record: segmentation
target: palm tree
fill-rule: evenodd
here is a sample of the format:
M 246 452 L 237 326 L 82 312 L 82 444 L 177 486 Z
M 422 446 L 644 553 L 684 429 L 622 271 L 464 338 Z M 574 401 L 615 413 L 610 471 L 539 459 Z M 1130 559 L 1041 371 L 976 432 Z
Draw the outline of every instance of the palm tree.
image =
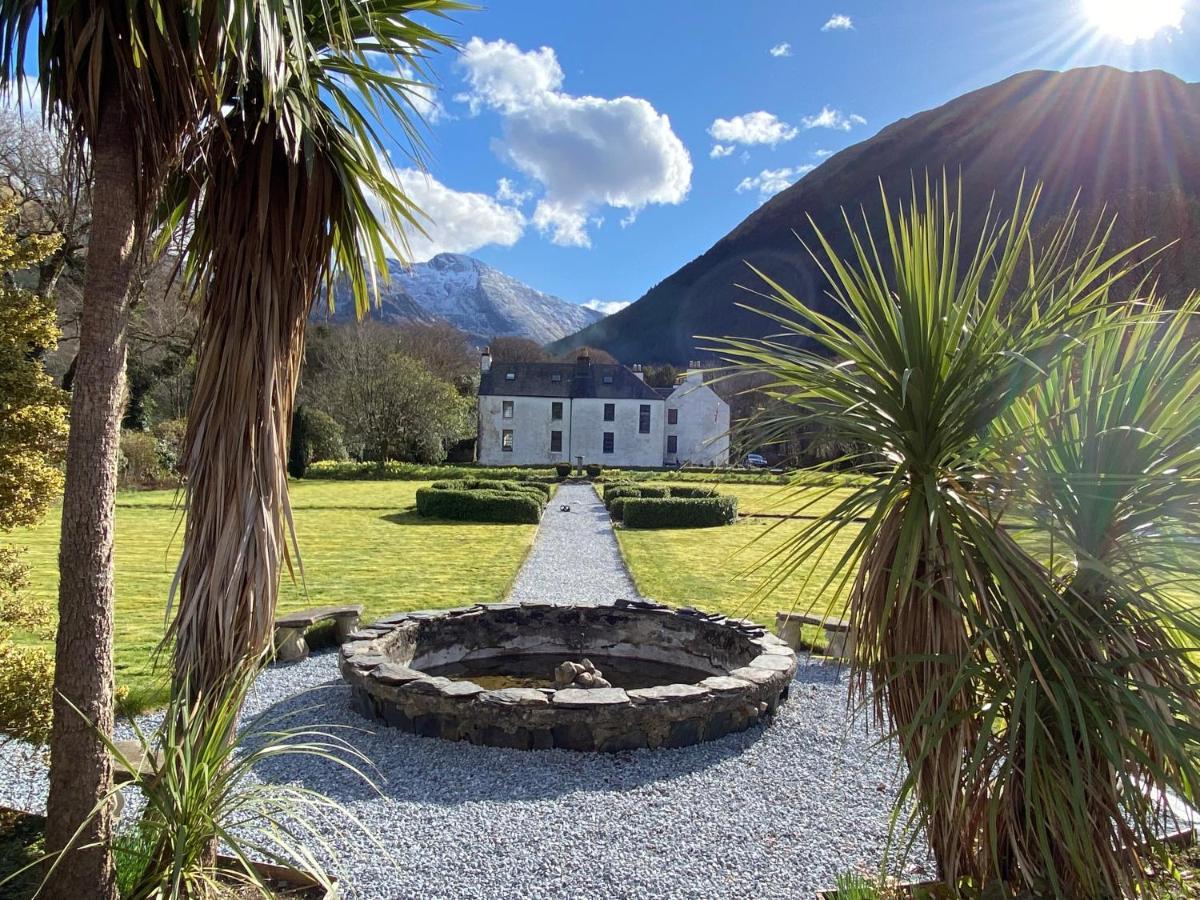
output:
M 416 211 L 378 147 L 388 118 L 418 147 L 416 107 L 424 56 L 451 41 L 412 18 L 415 13 L 442 15 L 465 6 L 450 0 L 388 0 L 367 4 L 344 0 L 291 0 L 252 8 L 229 36 L 229 62 L 220 131 L 228 137 L 203 153 L 180 186 L 175 220 L 191 223 L 188 257 L 202 303 L 198 363 L 185 448 L 188 517 L 177 579 L 177 613 L 172 624 L 176 681 L 201 692 L 219 687 L 244 659 L 257 657 L 270 642 L 281 567 L 292 560 L 287 546 L 291 521 L 286 475 L 288 434 L 308 315 L 319 293 L 331 298 L 335 278 L 344 278 L 361 313 L 369 301 L 376 271 L 385 269 L 389 235 L 418 225 Z
M 860 474 L 831 509 L 821 511 L 789 540 L 776 561 L 789 571 L 840 552 L 822 595 L 836 597 L 849 588 L 849 616 L 856 636 L 851 693 L 896 740 L 908 766 L 897 809 L 912 799 L 913 825 L 924 831 L 944 879 L 954 886 L 998 881 L 1043 896 L 1124 896 L 1145 878 L 1127 854 L 1145 841 L 1155 853 L 1156 804 L 1145 799 L 1147 787 L 1167 788 L 1195 801 L 1197 748 L 1200 624 L 1175 595 L 1180 577 L 1197 577 L 1194 537 L 1200 515 L 1197 438 L 1200 420 L 1199 354 L 1180 349 L 1185 325 L 1155 308 L 1149 319 L 1113 320 L 1108 305 L 1111 288 L 1129 269 L 1130 250 L 1108 253 L 1106 229 L 1081 234 L 1074 214 L 1040 246 L 1032 239 L 1037 189 L 1003 222 L 989 211 L 976 244 L 964 239 L 962 208 L 928 186 L 895 216 L 884 199 L 882 242 L 846 223 L 852 253 L 843 260 L 820 233 L 814 256 L 831 285 L 832 315 L 796 297 L 765 277 L 775 335 L 761 340 L 724 339 L 722 349 L 737 366 L 770 377 L 766 391 L 791 410 L 791 427 L 817 425 L 870 453 L 848 460 Z M 839 531 L 866 522 L 844 551 L 837 551 Z
M 54 708 L 46 847 L 59 852 L 75 837 L 79 846 L 69 865 L 57 867 L 45 895 L 68 898 L 112 896 L 109 816 L 89 816 L 111 780 L 111 763 L 98 735 L 112 731 L 113 519 L 120 406 L 123 400 L 129 284 L 142 251 L 149 213 L 186 133 L 200 121 L 207 101 L 198 65 L 199 5 L 186 3 L 66 2 L 59 0 L 0 0 L 0 77 L 22 90 L 28 53 L 35 47 L 37 80 L 46 120 L 66 133 L 75 166 L 91 170 L 94 206 L 87 259 L 63 499 Z

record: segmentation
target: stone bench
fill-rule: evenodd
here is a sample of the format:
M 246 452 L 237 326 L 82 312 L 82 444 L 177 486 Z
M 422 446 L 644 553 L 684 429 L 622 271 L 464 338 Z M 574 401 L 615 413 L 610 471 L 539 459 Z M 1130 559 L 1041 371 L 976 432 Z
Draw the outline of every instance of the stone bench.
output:
M 842 619 L 792 611 L 778 611 L 776 615 L 776 634 L 794 649 L 800 649 L 803 625 L 820 626 L 824 631 L 828 656 L 844 659 L 848 659 L 854 649 L 854 640 L 850 624 Z
M 363 608 L 360 604 L 302 610 L 276 617 L 274 642 L 276 661 L 298 661 L 309 657 L 309 648 L 304 636 L 309 629 L 320 622 L 334 621 L 336 631 L 336 643 L 340 645 L 346 642 L 351 634 L 356 631 Z
M 113 760 L 113 785 L 119 787 L 132 783 L 145 776 L 154 776 L 161 764 L 161 758 L 159 754 L 146 755 L 142 743 L 126 739 L 112 742 L 129 764 L 125 764 L 122 759 L 114 755 Z M 118 819 L 123 811 L 124 803 L 123 792 L 117 791 L 115 795 L 115 807 L 114 814 Z

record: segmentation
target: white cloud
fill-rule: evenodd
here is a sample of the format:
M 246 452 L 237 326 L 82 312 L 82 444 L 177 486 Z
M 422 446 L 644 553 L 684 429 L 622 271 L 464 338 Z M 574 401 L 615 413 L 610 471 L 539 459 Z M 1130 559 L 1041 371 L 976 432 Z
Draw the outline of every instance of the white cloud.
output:
M 771 56 L 776 58 L 789 57 L 792 55 L 792 49 L 790 43 L 786 42 L 782 42 L 770 48 L 768 52 Z
M 497 190 L 495 194 L 496 199 L 502 203 L 510 204 L 519 207 L 524 205 L 532 196 L 532 192 L 518 190 L 511 179 L 503 177 L 497 181 Z
M 824 32 L 836 30 L 848 30 L 853 29 L 853 22 L 850 16 L 842 14 L 834 14 L 825 22 L 821 29 Z
M 816 167 L 810 164 L 804 164 L 795 167 L 763 170 L 756 176 L 744 178 L 735 188 L 738 193 L 757 190 L 761 199 L 765 199 L 785 189 L 800 177 Z
M 586 213 L 543 198 L 535 207 L 532 222 L 540 233 L 549 234 L 551 242 L 560 246 L 591 247 L 591 240 L 587 230 L 588 220 Z
M 585 307 L 599 312 L 606 316 L 611 315 L 629 306 L 631 301 L 605 301 L 594 299 L 585 302 L 581 305 Z
M 818 158 L 823 159 L 833 155 L 834 151 L 826 149 L 819 149 L 814 151 L 814 155 Z
M 556 243 L 569 246 L 590 246 L 588 222 L 601 207 L 612 207 L 633 215 L 649 204 L 681 204 L 690 189 L 692 162 L 687 150 L 672 130 L 669 118 L 643 99 L 625 96 L 613 99 L 572 95 L 561 90 L 564 76 L 553 49 L 546 47 L 527 52 L 504 40 L 487 42 L 473 36 L 467 44 L 459 61 L 470 89 L 456 98 L 466 102 L 474 114 L 490 108 L 502 115 L 504 134 L 494 145 L 503 158 L 540 185 L 544 192 L 533 212 L 532 223 Z
M 455 97 L 468 103 L 473 114 L 478 114 L 483 108 L 493 108 L 509 114 L 528 109 L 542 98 L 557 91 L 561 86 L 564 76 L 553 49 L 545 46 L 535 51 L 522 52 L 515 44 L 502 40 L 486 42 L 477 37 L 471 37 L 463 51 L 460 62 L 471 90 Z
M 411 229 L 406 230 L 412 262 L 422 261 L 443 252 L 468 253 L 486 245 L 512 246 L 521 238 L 526 226 L 526 218 L 517 207 L 502 204 L 486 194 L 453 190 L 429 175 L 413 168 L 396 170 L 396 178 L 411 199 L 427 216 L 421 221 L 429 235 L 422 235 Z
M 732 145 L 723 145 L 718 143 L 713 146 L 709 154 L 710 158 L 721 158 L 726 157 L 734 153 L 736 148 Z
M 713 121 L 708 130 L 709 134 L 716 140 L 723 143 L 737 143 L 750 145 L 763 144 L 774 146 L 779 143 L 792 140 L 798 133 L 798 129 L 781 120 L 775 114 L 764 111 L 757 111 L 725 119 L 719 118 Z
M 824 105 L 817 115 L 804 117 L 800 122 L 805 129 L 822 128 L 828 128 L 837 130 L 848 131 L 854 126 L 866 124 L 867 119 L 857 114 L 845 114 L 839 110 Z

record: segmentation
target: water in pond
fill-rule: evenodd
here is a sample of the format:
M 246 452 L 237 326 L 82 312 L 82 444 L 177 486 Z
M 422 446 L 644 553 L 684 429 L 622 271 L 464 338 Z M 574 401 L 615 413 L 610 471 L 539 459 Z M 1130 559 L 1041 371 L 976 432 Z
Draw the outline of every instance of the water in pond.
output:
M 469 681 L 489 690 L 508 688 L 554 688 L 554 669 L 567 658 L 553 654 L 521 654 L 463 661 L 425 669 L 427 675 L 444 677 L 460 681 Z M 673 664 L 623 657 L 594 655 L 589 657 L 607 680 L 616 688 L 635 689 L 675 683 L 694 684 L 713 673 Z M 570 659 L 578 663 L 582 657 Z

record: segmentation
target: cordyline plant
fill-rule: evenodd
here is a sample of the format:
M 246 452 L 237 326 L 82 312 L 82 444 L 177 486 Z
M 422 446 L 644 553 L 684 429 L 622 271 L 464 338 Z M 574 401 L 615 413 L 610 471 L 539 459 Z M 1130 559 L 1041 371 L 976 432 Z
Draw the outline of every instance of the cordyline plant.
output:
M 201 689 L 220 682 L 245 658 L 259 656 L 270 642 L 281 568 L 289 563 L 288 537 L 292 527 L 286 476 L 290 424 L 308 316 L 319 295 L 333 300 L 334 284 L 342 277 L 361 315 L 367 309 L 377 272 L 386 271 L 388 250 L 401 255 L 395 235 L 419 226 L 419 213 L 380 147 L 389 133 L 399 131 L 418 147 L 425 58 L 453 42 L 416 18 L 444 16 L 467 7 L 452 0 L 285 0 L 275 4 L 233 5 L 224 28 L 224 99 L 211 143 L 198 145 L 169 194 L 175 205 L 169 222 L 188 225 L 187 262 L 201 302 L 197 368 L 189 412 L 185 451 L 187 521 L 176 585 L 177 613 L 171 625 L 176 680 Z
M 1195 800 L 1196 692 L 1200 624 L 1173 588 L 1196 569 L 1196 429 L 1200 419 L 1195 352 L 1178 355 L 1183 328 L 1158 304 L 1149 312 L 1111 312 L 1109 292 L 1128 271 L 1132 250 L 1108 252 L 1106 229 L 1081 232 L 1073 212 L 1058 229 L 1035 241 L 1034 223 L 1039 189 L 1021 193 L 1007 220 L 989 208 L 974 244 L 963 233 L 961 201 L 945 183 L 936 191 L 929 184 L 898 212 L 883 198 L 886 240 L 846 223 L 852 254 L 843 260 L 820 232 L 812 255 L 829 281 L 833 315 L 795 297 L 761 273 L 777 334 L 759 340 L 721 339 L 718 349 L 738 368 L 766 375 L 775 404 L 764 433 L 816 426 L 863 452 L 838 461 L 864 476 L 808 505 L 812 518 L 772 556 L 778 573 L 836 560 L 821 596 L 849 596 L 849 619 L 855 634 L 850 697 L 897 740 L 907 766 L 896 809 L 912 808 L 909 825 L 925 834 L 945 882 L 956 888 L 996 883 L 1066 897 L 1123 897 L 1146 881 L 1140 859 L 1160 851 L 1161 805 L 1147 790 L 1156 786 Z M 1104 494 L 1080 492 L 1081 483 L 1105 485 Z
M 256 769 L 283 760 L 304 758 L 342 767 L 375 788 L 367 773 L 371 763 L 332 727 L 286 726 L 287 714 L 268 708 L 239 731 L 243 705 L 262 663 L 254 658 L 237 667 L 216 690 L 197 691 L 188 685 L 176 685 L 157 731 L 145 734 L 133 720 L 141 757 L 154 762 L 143 767 L 106 735 L 100 735 L 110 753 L 137 776 L 133 783 L 146 799 L 138 823 L 116 836 L 117 883 L 121 900 L 159 900 L 231 896 L 277 896 L 254 863 L 255 859 L 296 869 L 327 890 L 334 890 L 334 879 L 320 858 L 337 856 L 319 828 L 333 817 L 371 842 L 374 838 L 343 804 L 303 785 L 266 783 L 254 774 Z M 71 865 L 73 851 L 88 829 L 84 823 L 61 854 L 49 855 L 45 887 L 58 867 Z M 91 814 L 99 815 L 121 788 L 111 788 Z M 223 859 L 214 853 L 214 841 L 219 841 L 227 856 Z

